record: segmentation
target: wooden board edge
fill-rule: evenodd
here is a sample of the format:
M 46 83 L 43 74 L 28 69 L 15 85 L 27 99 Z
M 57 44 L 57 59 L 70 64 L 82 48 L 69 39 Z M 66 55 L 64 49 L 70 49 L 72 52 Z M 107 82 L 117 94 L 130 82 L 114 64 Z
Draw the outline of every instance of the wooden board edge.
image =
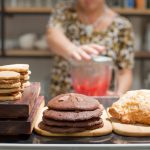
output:
M 31 132 L 32 132 L 36 122 L 38 118 L 38 116 L 40 112 L 40 111 L 43 107 L 44 109 L 45 103 L 44 96 L 43 99 L 37 111 L 32 124 L 31 128 Z

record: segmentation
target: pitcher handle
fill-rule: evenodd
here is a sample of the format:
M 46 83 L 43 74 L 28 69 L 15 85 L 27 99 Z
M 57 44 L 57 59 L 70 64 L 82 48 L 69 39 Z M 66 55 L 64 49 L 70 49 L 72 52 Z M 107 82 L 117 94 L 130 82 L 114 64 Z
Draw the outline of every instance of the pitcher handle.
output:
M 118 88 L 118 68 L 114 66 L 113 68 L 114 72 L 114 89 L 113 90 L 116 95 Z

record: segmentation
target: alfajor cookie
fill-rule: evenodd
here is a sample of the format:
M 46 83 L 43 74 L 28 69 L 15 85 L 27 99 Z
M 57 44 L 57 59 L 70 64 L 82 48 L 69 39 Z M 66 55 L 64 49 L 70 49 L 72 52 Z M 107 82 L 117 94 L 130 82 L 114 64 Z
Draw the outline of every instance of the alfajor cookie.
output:
M 22 95 L 21 92 L 17 92 L 19 93 L 14 93 L 16 94 L 12 93 L 11 95 L 0 95 L 0 101 L 11 101 L 20 99 Z
M 9 71 L 22 72 L 28 72 L 29 68 L 29 65 L 27 64 L 9 64 L 11 65 L 6 65 L 0 66 L 0 71 Z
M 20 74 L 16 72 L 12 71 L 0 71 L 0 101 L 7 101 L 11 100 L 10 101 L 14 100 L 19 99 L 21 98 L 22 94 L 20 93 L 21 89 Z
M 10 64 L 12 65 L 8 65 L 0 66 L 0 71 L 14 71 L 19 73 L 20 75 L 20 79 L 22 90 L 26 87 L 31 85 L 30 84 L 29 82 L 28 82 L 30 78 L 31 71 L 29 69 L 29 65 L 27 64 Z

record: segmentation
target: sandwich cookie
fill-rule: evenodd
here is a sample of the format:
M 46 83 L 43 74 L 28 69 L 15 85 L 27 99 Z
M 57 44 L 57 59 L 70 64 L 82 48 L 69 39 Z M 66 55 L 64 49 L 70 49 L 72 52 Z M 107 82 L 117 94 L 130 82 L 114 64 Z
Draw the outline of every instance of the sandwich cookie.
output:
M 30 78 L 31 71 L 29 69 L 29 65 L 27 64 L 10 64 L 12 65 L 8 65 L 0 66 L 0 71 L 14 71 L 20 73 L 20 78 L 22 90 L 26 87 L 31 85 L 28 83 L 30 82 L 28 82 Z
M 16 100 L 21 98 L 22 94 L 20 92 L 21 87 L 20 78 L 20 74 L 16 72 L 12 71 L 0 71 L 0 101 L 12 100 Z

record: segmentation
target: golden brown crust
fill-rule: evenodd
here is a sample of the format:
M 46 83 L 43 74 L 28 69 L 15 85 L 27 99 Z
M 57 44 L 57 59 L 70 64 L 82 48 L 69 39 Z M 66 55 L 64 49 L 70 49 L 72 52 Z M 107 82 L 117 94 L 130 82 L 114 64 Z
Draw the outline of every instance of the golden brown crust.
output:
M 10 93 L 17 92 L 21 91 L 21 88 L 19 86 L 18 88 L 14 88 L 6 89 L 0 89 L 0 93 Z
M 0 71 L 9 71 L 22 72 L 27 72 L 29 69 L 29 65 L 27 64 L 10 64 L 12 65 L 8 65 L 0 66 Z
M 20 99 L 22 95 L 21 92 L 19 92 L 10 96 L 0 96 L 0 101 L 11 101 Z
M 7 80 L 20 79 L 20 74 L 16 72 L 12 71 L 0 71 L 0 80 Z
M 0 84 L 0 89 L 5 89 L 18 88 L 22 85 L 21 84 L 19 81 L 18 83 L 10 84 Z
M 6 79 L 2 79 L 1 81 L 0 79 L 0 84 L 12 84 L 20 82 L 20 79 L 11 79 L 13 80 L 9 79 L 11 80 Z
M 115 118 L 119 120 L 123 123 L 135 124 L 136 123 L 146 124 L 150 124 L 150 90 L 138 90 L 134 91 L 130 91 L 128 92 L 124 95 L 116 102 L 109 108 L 109 112 L 113 118 Z

